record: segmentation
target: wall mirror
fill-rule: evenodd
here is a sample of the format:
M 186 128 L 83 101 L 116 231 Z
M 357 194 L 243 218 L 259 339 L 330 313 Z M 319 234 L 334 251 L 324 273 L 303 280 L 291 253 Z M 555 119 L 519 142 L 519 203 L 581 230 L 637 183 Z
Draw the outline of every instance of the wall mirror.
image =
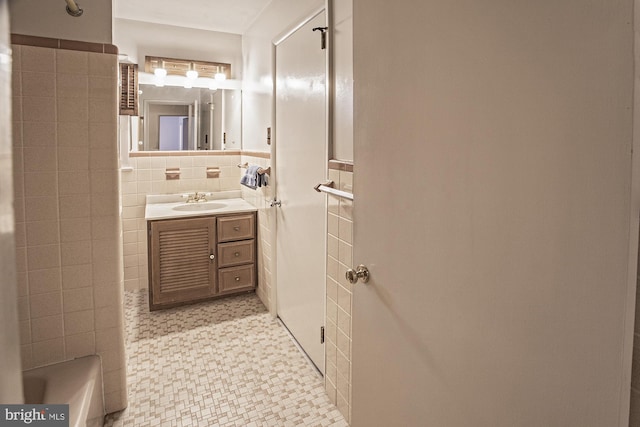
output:
M 131 151 L 171 151 L 194 150 L 226 150 L 242 148 L 241 133 L 241 89 L 222 89 L 214 90 L 199 87 L 187 88 L 176 86 L 166 86 L 158 87 L 152 84 L 139 84 L 139 115 L 137 127 L 137 138 L 132 138 Z

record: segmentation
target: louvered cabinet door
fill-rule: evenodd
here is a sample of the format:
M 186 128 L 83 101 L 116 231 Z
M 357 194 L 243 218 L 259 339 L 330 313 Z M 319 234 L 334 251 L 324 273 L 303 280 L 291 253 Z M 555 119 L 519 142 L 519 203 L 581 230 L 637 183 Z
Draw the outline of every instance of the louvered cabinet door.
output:
M 216 294 L 216 262 L 215 258 L 216 232 L 216 217 L 207 218 L 177 219 L 150 222 L 149 254 L 150 258 L 150 306 L 151 310 L 210 297 Z

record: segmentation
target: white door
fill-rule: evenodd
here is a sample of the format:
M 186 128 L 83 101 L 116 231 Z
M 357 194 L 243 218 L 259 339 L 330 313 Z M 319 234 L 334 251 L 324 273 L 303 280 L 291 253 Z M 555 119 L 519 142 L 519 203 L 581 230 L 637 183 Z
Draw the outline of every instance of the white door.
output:
M 354 263 L 369 266 L 371 281 L 353 286 L 352 377 L 352 423 L 353 427 L 402 426 L 466 427 L 621 427 L 628 415 L 630 345 L 625 327 L 627 295 L 634 296 L 635 266 L 628 258 L 639 236 L 629 233 L 637 219 L 637 206 L 630 205 L 633 86 L 633 14 L 631 1 L 542 0 L 538 1 L 354 0 L 355 161 L 354 186 Z
M 322 50 L 320 44 L 320 34 L 311 30 L 316 27 L 325 25 L 326 19 L 323 11 L 276 45 L 276 131 L 277 197 L 282 203 L 277 214 L 277 276 L 277 314 L 319 370 L 324 373 L 324 347 L 320 340 L 320 329 L 324 323 L 326 212 L 326 197 L 315 192 L 312 188 L 326 177 L 326 50 Z

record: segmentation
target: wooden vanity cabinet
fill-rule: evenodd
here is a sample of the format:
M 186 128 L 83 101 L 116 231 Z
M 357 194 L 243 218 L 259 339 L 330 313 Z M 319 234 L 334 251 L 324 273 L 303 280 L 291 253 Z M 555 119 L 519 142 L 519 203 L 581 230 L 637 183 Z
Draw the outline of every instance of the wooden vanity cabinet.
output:
M 256 286 L 256 212 L 238 214 L 148 221 L 149 293 L 149 307 L 153 310 L 254 290 Z

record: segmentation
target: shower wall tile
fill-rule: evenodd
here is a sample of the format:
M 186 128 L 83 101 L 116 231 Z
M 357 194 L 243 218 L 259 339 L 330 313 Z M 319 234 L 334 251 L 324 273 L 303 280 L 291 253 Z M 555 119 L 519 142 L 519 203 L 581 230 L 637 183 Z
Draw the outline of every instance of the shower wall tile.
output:
M 82 104 L 86 104 L 86 99 L 89 93 L 89 78 L 85 75 L 59 73 L 56 76 L 56 96 L 59 98 L 70 98 L 75 99 Z
M 63 337 L 63 326 L 62 315 L 54 315 L 56 316 L 45 317 L 31 320 L 31 330 L 32 342 L 35 343 Z
M 47 48 L 28 46 L 21 46 L 20 50 L 21 54 L 20 63 L 20 71 L 48 72 L 53 74 L 55 71 L 55 58 L 56 50 Z
M 25 147 L 54 147 L 56 144 L 56 123 L 52 122 L 39 122 L 37 123 L 29 123 L 29 125 L 22 128 L 23 132 L 22 140 Z
M 66 122 L 68 123 L 57 122 L 57 129 L 58 147 L 72 147 L 87 148 L 87 142 L 89 139 L 89 127 L 88 123 L 80 123 Z
M 89 67 L 88 63 L 89 59 L 87 52 L 82 52 L 70 50 L 58 50 L 56 53 L 56 69 L 58 73 L 63 73 L 76 74 L 86 76 L 89 74 Z
M 23 72 L 21 75 L 21 95 L 29 97 L 53 97 L 56 93 L 56 74 L 52 73 L 36 72 Z
M 113 55 L 13 45 L 17 58 L 13 63 L 14 123 L 14 184 L 17 236 L 17 265 L 20 284 L 19 310 L 23 370 L 91 354 L 109 355 L 109 371 L 125 371 L 125 358 L 114 358 L 112 353 L 124 354 L 122 314 L 122 232 L 118 198 L 119 178 L 117 151 L 117 57 Z M 106 406 L 114 411 L 126 407 L 126 384 L 121 377 L 112 376 Z M 105 342 L 107 335 L 110 348 L 97 348 L 98 342 Z M 121 329 L 114 335 L 112 329 Z
M 54 339 L 33 343 L 31 346 L 32 350 L 31 363 L 32 366 L 42 366 L 51 364 L 65 360 L 64 359 L 64 338 L 56 338 Z
M 34 319 L 56 315 L 62 313 L 62 295 L 60 291 L 57 292 L 44 294 L 32 295 L 29 297 L 30 307 L 30 318 Z
M 83 264 L 81 265 L 64 266 L 62 269 L 62 285 L 63 289 L 74 289 L 92 286 L 92 268 L 91 264 Z
M 30 97 L 22 97 L 22 118 L 24 122 L 56 122 L 56 99 L 53 97 L 36 97 L 32 96 Z
M 88 332 L 76 335 L 69 335 L 64 338 L 66 355 L 70 358 L 74 358 L 96 353 L 95 346 L 95 332 Z
M 19 278 L 19 285 L 22 286 L 23 280 L 25 289 L 24 296 L 29 294 L 34 295 L 58 292 L 62 289 L 61 280 L 61 269 L 56 267 L 57 268 L 30 271 L 28 274 L 28 287 L 27 284 L 27 273 L 24 274 L 23 278 Z
M 25 212 L 24 216 L 27 223 L 34 221 L 58 220 L 58 198 L 50 195 L 47 197 L 33 197 L 25 191 L 26 198 L 25 196 L 24 202 Z

